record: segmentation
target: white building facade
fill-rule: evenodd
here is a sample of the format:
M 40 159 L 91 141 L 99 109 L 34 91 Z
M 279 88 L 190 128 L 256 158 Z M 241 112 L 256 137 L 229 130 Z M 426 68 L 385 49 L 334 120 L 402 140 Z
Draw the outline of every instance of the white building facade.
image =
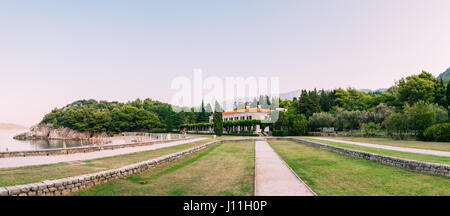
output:
M 238 110 L 224 112 L 222 113 L 223 121 L 247 120 L 269 120 L 269 116 L 271 112 L 273 112 L 274 111 L 269 109 L 255 108 L 251 108 L 247 107 L 246 109 L 242 109 Z M 254 132 L 259 133 L 263 131 L 265 132 L 269 132 L 269 127 L 267 127 L 263 129 L 260 128 L 260 125 L 256 125 Z M 212 124 L 213 120 L 213 116 L 210 116 L 210 121 Z M 276 109 L 281 111 L 285 111 L 285 109 Z

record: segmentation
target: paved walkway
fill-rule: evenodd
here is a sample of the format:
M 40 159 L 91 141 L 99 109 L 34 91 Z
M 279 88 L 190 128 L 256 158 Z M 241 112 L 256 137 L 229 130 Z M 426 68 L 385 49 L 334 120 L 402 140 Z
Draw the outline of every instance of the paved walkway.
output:
M 88 160 L 93 159 L 113 156 L 132 153 L 153 150 L 173 146 L 194 142 L 199 141 L 206 139 L 207 138 L 194 138 L 194 139 L 162 143 L 145 146 L 123 148 L 111 150 L 106 150 L 84 153 L 78 153 L 66 155 L 42 156 L 18 157 L 4 158 L 0 158 L 0 168 L 7 168 L 28 166 L 35 165 L 52 164 L 56 163 L 83 160 Z
M 373 144 L 357 142 L 340 140 L 327 138 L 315 137 L 310 137 L 308 138 L 319 140 L 329 141 L 347 144 L 354 145 L 369 147 L 382 149 L 398 151 L 405 152 L 415 153 L 432 155 L 441 156 L 445 156 L 450 157 L 450 152 L 448 151 L 429 150 L 425 149 L 421 149 L 404 147 L 398 147 L 385 145 Z
M 256 168 L 255 185 L 256 189 L 255 194 L 257 196 L 314 196 L 313 192 L 292 172 L 288 166 L 269 145 L 266 141 L 255 141 L 255 163 Z

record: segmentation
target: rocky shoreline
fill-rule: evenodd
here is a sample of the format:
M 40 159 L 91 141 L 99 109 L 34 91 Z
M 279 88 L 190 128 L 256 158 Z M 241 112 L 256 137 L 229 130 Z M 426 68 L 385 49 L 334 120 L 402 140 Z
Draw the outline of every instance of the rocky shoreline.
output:
M 12 138 L 19 140 L 36 140 L 40 139 L 47 140 L 88 140 L 92 138 L 103 138 L 110 137 L 106 133 L 94 134 L 89 133 L 91 132 L 81 132 L 73 130 L 69 128 L 63 127 L 53 128 L 52 124 L 40 124 L 31 127 L 29 131 L 15 136 Z

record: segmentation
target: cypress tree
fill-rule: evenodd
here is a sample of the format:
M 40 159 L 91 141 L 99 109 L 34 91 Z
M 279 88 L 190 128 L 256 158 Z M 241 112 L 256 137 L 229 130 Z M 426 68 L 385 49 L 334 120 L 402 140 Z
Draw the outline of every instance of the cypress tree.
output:
M 447 85 L 446 96 L 447 102 L 446 106 L 447 104 L 447 109 L 449 109 L 450 103 L 450 81 Z
M 166 119 L 166 131 L 168 132 L 172 132 L 173 128 L 173 119 L 172 112 L 173 112 L 171 107 L 169 107 Z

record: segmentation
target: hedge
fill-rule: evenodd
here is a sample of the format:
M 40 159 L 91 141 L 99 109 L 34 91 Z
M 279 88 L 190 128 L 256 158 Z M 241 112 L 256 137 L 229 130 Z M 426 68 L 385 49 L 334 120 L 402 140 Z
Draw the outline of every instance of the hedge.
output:
M 153 131 L 148 131 L 148 133 L 170 133 L 179 134 L 182 132 L 177 130 L 169 131 L 169 132 L 166 130 L 151 130 Z
M 423 138 L 428 141 L 435 141 L 446 142 L 450 142 L 450 123 L 437 123 L 439 124 L 435 124 L 427 128 L 423 133 Z
M 234 120 L 230 121 L 224 121 L 223 124 L 224 127 L 231 126 L 256 126 L 256 125 L 261 123 L 261 121 L 259 120 Z

